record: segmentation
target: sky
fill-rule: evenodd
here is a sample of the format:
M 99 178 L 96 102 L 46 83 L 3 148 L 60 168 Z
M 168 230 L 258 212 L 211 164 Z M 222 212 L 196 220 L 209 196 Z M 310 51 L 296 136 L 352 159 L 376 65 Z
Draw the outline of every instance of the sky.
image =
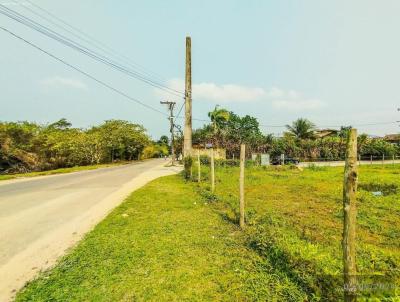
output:
M 342 125 L 351 125 L 365 133 L 379 135 L 399 132 L 400 106 L 400 34 L 400 1 L 396 0 L 302 0 L 248 0 L 205 0 L 201 1 L 181 0 L 118 1 L 104 0 L 29 0 L 0 0 L 0 4 L 77 41 L 76 37 L 54 24 L 64 25 L 38 9 L 35 4 L 111 48 L 114 52 L 129 58 L 135 69 L 177 91 L 184 91 L 185 51 L 185 36 L 192 37 L 193 118 L 193 128 L 201 127 L 209 112 L 217 105 L 241 115 L 249 114 L 258 118 L 263 132 L 279 135 L 285 130 L 285 125 L 300 117 L 307 118 L 321 128 L 336 128 Z M 138 100 L 166 114 L 168 109 L 159 101 L 170 100 L 177 101 L 177 111 L 183 101 L 182 97 L 173 95 L 110 68 L 0 14 L 0 25 L 129 96 L 128 99 L 1 30 L 0 81 L 0 121 L 17 121 L 24 120 L 47 123 L 66 117 L 76 127 L 89 127 L 110 119 L 122 119 L 142 124 L 154 139 L 169 132 L 169 123 L 166 116 L 131 100 Z M 54 23 L 42 19 L 31 11 L 46 16 Z

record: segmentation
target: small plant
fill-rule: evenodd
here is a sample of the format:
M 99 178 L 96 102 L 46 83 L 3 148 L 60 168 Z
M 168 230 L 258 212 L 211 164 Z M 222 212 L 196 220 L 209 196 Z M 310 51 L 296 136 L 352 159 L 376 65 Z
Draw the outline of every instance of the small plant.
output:
M 210 157 L 206 155 L 201 155 L 200 157 L 200 161 L 202 165 L 209 165 L 210 163 Z
M 327 169 L 327 167 L 325 166 L 319 166 L 314 163 L 310 163 L 308 166 L 308 169 L 315 172 L 324 171 L 328 170 Z
M 207 190 L 202 190 L 201 189 L 200 194 L 206 201 L 212 203 L 210 202 L 214 202 L 218 201 L 218 196 L 215 194 Z
M 240 163 L 240 161 L 239 160 L 231 159 L 219 159 L 217 160 L 216 161 L 216 165 L 222 167 L 238 167 Z

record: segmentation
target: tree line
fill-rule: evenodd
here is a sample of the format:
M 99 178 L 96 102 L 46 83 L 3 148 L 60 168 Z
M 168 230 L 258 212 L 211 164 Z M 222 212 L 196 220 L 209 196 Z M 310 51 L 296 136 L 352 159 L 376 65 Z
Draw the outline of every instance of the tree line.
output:
M 0 173 L 13 173 L 45 170 L 82 165 L 89 165 L 156 157 L 167 156 L 170 152 L 168 136 L 163 136 L 157 141 L 153 141 L 146 132 L 145 128 L 141 125 L 121 120 L 109 120 L 99 125 L 85 129 L 75 128 L 64 118 L 56 122 L 46 125 L 30 122 L 0 122 Z M 263 134 L 256 118 L 248 115 L 242 116 L 217 106 L 209 114 L 210 122 L 193 131 L 193 144 L 201 148 L 211 144 L 215 147 L 226 149 L 228 159 L 239 156 L 241 143 L 245 144 L 249 154 L 254 153 L 268 153 L 275 157 L 284 154 L 288 157 L 298 158 L 302 160 L 315 160 L 319 159 L 334 160 L 342 160 L 345 155 L 346 136 L 350 127 L 344 127 L 325 137 L 319 137 L 316 127 L 311 121 L 301 118 L 286 126 L 286 130 L 282 137 L 276 137 L 271 134 Z M 364 158 L 400 155 L 400 147 L 390 143 L 381 138 L 373 138 L 361 133 L 358 138 L 358 153 Z M 178 155 L 181 151 L 183 139 L 182 134 L 178 134 L 175 140 L 175 146 Z
M 11 173 L 46 170 L 81 165 L 89 165 L 114 162 L 115 161 L 127 161 L 153 157 L 168 155 L 168 137 L 162 137 L 158 142 L 153 142 L 146 132 L 145 128 L 141 125 L 121 120 L 109 120 L 99 125 L 87 129 L 75 128 L 64 118 L 56 122 L 46 125 L 29 122 L 0 122 L 0 173 Z
M 211 144 L 215 147 L 225 148 L 227 153 L 227 158 L 239 157 L 241 143 L 245 144 L 249 154 L 254 153 L 268 153 L 275 157 L 284 154 L 289 157 L 298 158 L 302 160 L 314 160 L 318 159 L 335 160 L 344 160 L 346 149 L 346 139 L 348 131 L 352 126 L 343 126 L 340 130 L 334 131 L 330 134 L 324 137 L 318 136 L 318 131 L 315 124 L 306 119 L 300 118 L 296 120 L 290 125 L 286 125 L 286 130 L 281 137 L 276 137 L 271 134 L 263 134 L 256 118 L 248 115 L 240 116 L 228 110 L 216 106 L 214 110 L 208 113 L 211 122 L 193 131 L 193 144 L 202 147 Z M 358 138 L 358 152 L 363 158 L 387 156 L 386 158 L 396 155 L 400 155 L 400 146 L 385 141 L 383 138 L 376 138 L 370 137 L 366 134 L 360 134 Z M 181 140 L 177 140 L 178 145 Z

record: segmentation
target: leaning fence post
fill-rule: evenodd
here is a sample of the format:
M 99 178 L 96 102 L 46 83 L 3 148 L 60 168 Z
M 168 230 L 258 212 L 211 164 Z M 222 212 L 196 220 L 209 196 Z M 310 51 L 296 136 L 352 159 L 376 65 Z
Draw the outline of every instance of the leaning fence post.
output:
M 346 156 L 346 161 L 344 174 L 343 197 L 343 209 L 344 213 L 343 234 L 342 248 L 343 250 L 343 264 L 344 266 L 343 270 L 344 276 L 344 302 L 357 301 L 357 297 L 356 262 L 356 246 L 355 242 L 356 238 L 356 198 L 358 174 L 357 163 L 357 129 L 351 129 L 348 136 Z
M 214 150 L 212 147 L 211 152 L 211 192 L 214 193 L 215 189 L 215 175 L 214 158 Z
M 198 148 L 197 152 L 197 156 L 198 168 L 198 181 L 200 184 L 201 180 L 201 166 L 200 155 L 200 151 Z
M 239 207 L 240 217 L 239 224 L 241 228 L 244 228 L 245 222 L 245 213 L 244 215 L 245 207 L 245 199 L 244 188 L 245 158 L 245 144 L 241 144 L 240 157 L 240 175 L 239 179 L 240 199 L 240 203 Z

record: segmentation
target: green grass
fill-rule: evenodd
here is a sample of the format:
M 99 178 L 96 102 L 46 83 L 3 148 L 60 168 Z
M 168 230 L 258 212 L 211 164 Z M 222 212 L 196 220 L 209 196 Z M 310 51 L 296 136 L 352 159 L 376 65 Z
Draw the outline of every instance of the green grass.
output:
M 127 164 L 127 162 L 117 162 L 119 163 L 101 164 L 93 165 L 81 166 L 77 166 L 73 167 L 56 169 L 52 170 L 33 172 L 26 173 L 12 174 L 0 174 L 0 181 L 18 178 L 22 178 L 33 177 L 49 175 L 60 174 L 75 172 L 87 170 L 93 170 L 95 169 L 108 167 L 120 165 Z
M 300 301 L 306 296 L 298 287 L 283 274 L 276 273 L 269 261 L 250 248 L 246 246 L 246 239 L 234 224 L 225 220 L 215 208 L 196 192 L 193 185 L 184 184 L 181 176 L 174 175 L 156 180 L 134 193 L 102 222 L 67 256 L 53 270 L 43 274 L 18 294 L 16 301 L 266 301 L 272 297 L 277 301 Z
M 300 171 L 288 168 L 282 169 L 272 167 L 268 169 L 254 167 L 246 169 L 246 216 L 249 226 L 246 231 L 249 245 L 276 267 L 277 271 L 284 273 L 307 294 L 309 299 L 325 301 L 338 301 L 342 298 L 340 292 L 342 265 L 341 259 L 342 217 L 342 193 L 343 167 L 317 167 Z M 377 296 L 386 301 L 400 301 L 400 165 L 387 165 L 385 166 L 360 166 L 360 189 L 358 193 L 357 238 L 357 263 L 360 281 L 367 283 L 381 282 L 397 286 L 397 291 L 381 292 L 364 291 L 360 294 L 364 300 Z M 227 168 L 219 167 L 217 171 L 217 181 L 215 199 L 226 206 L 225 213 L 233 221 L 237 221 L 238 213 L 238 168 Z M 384 196 L 374 197 L 371 191 L 383 190 Z M 202 184 L 201 194 L 208 194 L 208 184 Z M 208 178 L 207 169 L 205 173 Z
M 237 228 L 238 214 L 238 167 L 217 167 L 215 195 L 209 191 L 207 167 L 203 171 L 204 181 L 200 186 L 196 183 L 184 183 L 180 175 L 158 179 L 133 194 L 101 223 L 67 256 L 52 270 L 43 274 L 18 294 L 17 301 L 341 301 L 342 270 L 341 253 L 342 219 L 342 191 L 343 167 L 315 167 L 305 170 L 251 167 L 246 170 L 246 228 L 243 232 Z M 384 166 L 361 166 L 360 171 L 360 189 L 358 193 L 357 260 L 359 279 L 366 283 L 379 282 L 400 287 L 400 166 L 388 165 Z M 400 292 L 396 291 L 362 292 L 359 301 L 400 301 Z M 382 196 L 373 196 L 371 191 L 381 190 L 386 193 Z

